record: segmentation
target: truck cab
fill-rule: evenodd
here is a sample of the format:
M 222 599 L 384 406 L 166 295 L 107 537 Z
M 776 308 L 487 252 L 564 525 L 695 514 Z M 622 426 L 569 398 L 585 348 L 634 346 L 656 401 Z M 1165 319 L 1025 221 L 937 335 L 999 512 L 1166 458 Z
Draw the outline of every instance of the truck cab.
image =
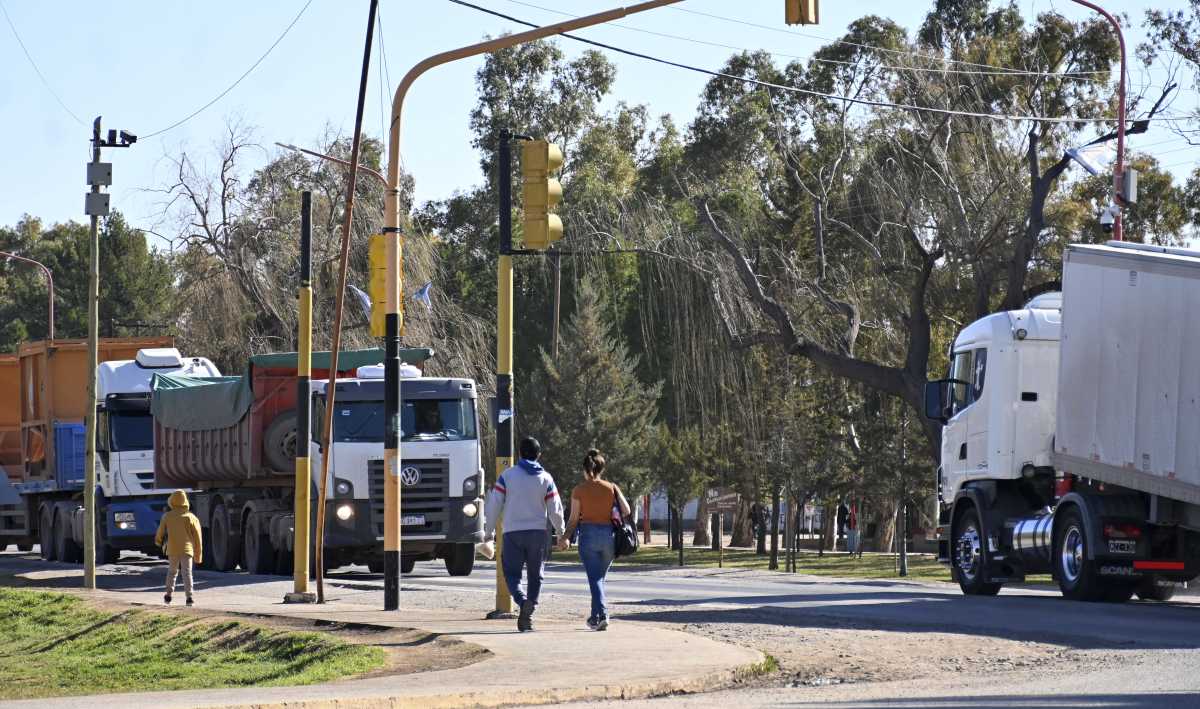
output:
M 938 484 L 941 503 L 950 504 L 965 485 L 975 480 L 1016 480 L 1034 475 L 1032 471 L 1052 471 L 1053 438 L 1061 322 L 1061 295 L 1055 292 L 1037 297 L 1021 310 L 991 314 L 971 324 L 958 335 L 951 348 L 948 377 L 931 384 L 926 393 L 926 416 L 944 422 Z
M 410 571 L 417 560 L 442 558 L 452 575 L 467 575 L 473 567 L 474 545 L 483 539 L 482 472 L 475 385 L 470 379 L 423 377 L 415 366 L 401 367 L 401 444 L 402 570 Z M 365 563 L 373 569 L 381 568 L 384 527 L 384 482 L 383 449 L 385 428 L 383 366 L 363 366 L 356 371 L 356 377 L 336 380 L 327 498 L 331 517 L 327 525 L 327 549 L 344 549 L 338 563 Z M 315 381 L 311 384 L 313 407 L 310 447 L 314 485 L 319 485 L 322 457 L 327 454 L 320 445 L 328 381 Z M 365 536 L 373 544 L 362 545 Z

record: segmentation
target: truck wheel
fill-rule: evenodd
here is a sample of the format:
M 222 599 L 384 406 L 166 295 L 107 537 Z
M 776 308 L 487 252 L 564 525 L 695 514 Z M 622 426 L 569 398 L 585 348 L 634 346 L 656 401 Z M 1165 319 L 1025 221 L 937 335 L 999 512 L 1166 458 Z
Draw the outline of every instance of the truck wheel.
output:
M 1060 589 L 1064 597 L 1072 600 L 1089 601 L 1104 600 L 1108 594 L 1110 587 L 1106 587 L 1098 576 L 1095 561 L 1088 558 L 1088 541 L 1081 513 L 1077 507 L 1070 507 L 1064 513 L 1056 534 L 1054 548 L 1057 552 L 1054 556 Z
M 54 561 L 58 559 L 57 552 L 57 547 L 55 541 L 55 528 L 53 510 L 52 506 L 44 506 L 40 512 L 39 533 L 40 554 L 42 559 L 46 561 Z
M 274 565 L 276 574 L 284 576 L 292 576 L 294 567 L 294 552 L 284 549 L 276 551 Z
M 231 534 L 228 516 L 225 505 L 222 501 L 215 506 L 210 526 L 212 530 L 212 564 L 215 571 L 228 572 L 234 570 L 239 563 L 240 541 Z
M 444 560 L 446 568 L 450 576 L 468 576 L 472 573 L 475 557 L 475 550 L 473 544 L 454 544 L 450 553 Z
M 297 434 L 297 415 L 295 410 L 290 410 L 277 416 L 267 428 L 264 433 L 263 454 L 269 466 L 279 472 L 294 472 L 295 460 L 298 446 L 303 439 Z
M 982 527 L 977 510 L 972 507 L 967 510 L 959 518 L 954 527 L 951 544 L 952 561 L 962 592 L 967 595 L 994 596 L 1000 591 L 1002 584 L 984 581 L 987 558 Z
M 65 562 L 74 564 L 82 562 L 82 551 L 74 539 L 71 527 L 70 514 L 67 505 L 62 505 L 56 515 L 55 535 L 56 553 L 59 560 Z
M 25 542 L 16 544 L 18 552 L 27 553 L 31 552 L 34 546 L 33 542 Z
M 275 552 L 267 535 L 260 534 L 256 524 L 248 519 L 243 528 L 243 564 L 247 573 L 268 575 L 275 573 Z
M 199 566 L 200 569 L 207 570 L 212 570 L 215 568 L 214 561 L 214 548 L 212 542 L 212 534 L 211 527 L 202 526 L 201 531 L 201 540 L 204 553 L 203 558 Z
M 1143 578 L 1136 587 L 1135 591 L 1139 599 L 1146 601 L 1158 601 L 1162 602 L 1169 601 L 1175 594 L 1178 587 L 1175 583 L 1151 575 Z
M 383 559 L 370 559 L 367 564 L 368 570 L 373 574 L 382 574 L 385 570 L 385 563 Z
M 415 570 L 416 557 L 403 557 L 402 555 L 400 565 L 402 574 L 410 574 Z

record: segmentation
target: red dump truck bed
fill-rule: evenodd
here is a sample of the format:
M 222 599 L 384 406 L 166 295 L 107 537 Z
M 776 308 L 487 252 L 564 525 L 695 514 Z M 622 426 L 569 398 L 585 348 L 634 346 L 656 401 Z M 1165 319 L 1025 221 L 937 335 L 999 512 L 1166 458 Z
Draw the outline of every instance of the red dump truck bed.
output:
M 245 376 L 208 379 L 180 377 L 156 377 L 151 406 L 154 422 L 156 486 L 202 488 L 292 476 L 296 446 L 306 445 L 309 437 L 296 431 L 297 384 L 297 353 L 288 352 L 252 356 Z M 338 360 L 338 376 L 351 376 L 358 367 L 382 363 L 383 349 L 341 351 Z M 312 380 L 329 379 L 330 352 L 314 352 L 312 358 Z M 404 362 L 420 365 L 432 355 L 432 350 L 417 348 L 400 351 Z

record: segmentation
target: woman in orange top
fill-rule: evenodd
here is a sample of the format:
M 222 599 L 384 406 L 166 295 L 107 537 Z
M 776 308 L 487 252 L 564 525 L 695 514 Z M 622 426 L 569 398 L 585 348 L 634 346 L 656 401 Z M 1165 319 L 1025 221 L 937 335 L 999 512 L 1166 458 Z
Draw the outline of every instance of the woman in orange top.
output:
M 571 511 L 566 530 L 560 542 L 560 549 L 565 549 L 577 528 L 579 532 L 578 546 L 580 558 L 587 574 L 591 597 L 591 614 L 587 621 L 588 628 L 599 631 L 606 630 L 609 622 L 605 591 L 606 576 L 615 555 L 615 541 L 613 523 L 615 506 L 623 517 L 630 515 L 630 506 L 618 486 L 603 480 L 606 460 L 597 449 L 589 449 L 583 462 L 585 480 L 574 488 L 571 495 Z

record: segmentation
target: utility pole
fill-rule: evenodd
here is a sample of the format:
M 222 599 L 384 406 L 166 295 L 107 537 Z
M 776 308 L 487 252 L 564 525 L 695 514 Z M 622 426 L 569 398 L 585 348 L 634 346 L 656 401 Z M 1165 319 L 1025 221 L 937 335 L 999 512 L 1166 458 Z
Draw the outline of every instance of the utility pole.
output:
M 307 190 L 302 192 L 300 248 L 300 282 L 298 292 L 298 353 L 296 385 L 297 389 L 297 438 L 294 491 L 293 564 L 294 588 L 292 593 L 285 594 L 284 603 L 314 603 L 317 597 L 308 590 L 311 542 L 310 524 L 311 518 L 311 471 L 309 451 L 311 403 L 310 388 L 312 348 L 311 225 L 312 192 Z
M 385 195 L 383 232 L 386 240 L 388 273 L 387 280 L 388 306 L 386 320 L 384 377 L 386 426 L 385 447 L 385 611 L 398 609 L 400 541 L 399 451 L 399 411 L 400 377 L 399 340 L 402 324 L 399 309 L 403 278 L 402 265 L 403 240 L 400 227 L 400 160 L 403 106 L 407 93 L 416 79 L 432 68 L 462 59 L 489 53 L 570 31 L 618 20 L 630 15 L 677 3 L 682 0 L 649 0 L 640 3 L 544 26 L 447 51 L 426 58 L 411 68 L 396 86 L 389 122 L 387 177 L 388 188 Z M 500 255 L 498 291 L 511 293 L 511 256 Z M 510 413 L 511 409 L 511 355 L 508 361 Z M 511 608 L 511 599 L 503 603 Z M 502 394 L 497 390 L 498 405 Z M 505 368 L 498 362 L 498 371 Z
M 136 136 L 125 131 L 119 131 L 109 130 L 107 142 L 101 138 L 101 116 L 94 119 L 92 137 L 92 160 L 87 165 L 87 182 L 92 188 L 85 196 L 85 212 L 90 218 L 90 256 L 88 302 L 88 398 L 89 404 L 85 418 L 84 525 L 84 589 L 96 590 L 95 563 L 95 541 L 96 524 L 95 513 L 96 405 L 98 354 L 99 245 L 98 236 L 98 219 L 109 214 L 110 196 L 101 191 L 101 187 L 113 184 L 111 164 L 100 161 L 102 147 L 128 147 L 136 141 Z

